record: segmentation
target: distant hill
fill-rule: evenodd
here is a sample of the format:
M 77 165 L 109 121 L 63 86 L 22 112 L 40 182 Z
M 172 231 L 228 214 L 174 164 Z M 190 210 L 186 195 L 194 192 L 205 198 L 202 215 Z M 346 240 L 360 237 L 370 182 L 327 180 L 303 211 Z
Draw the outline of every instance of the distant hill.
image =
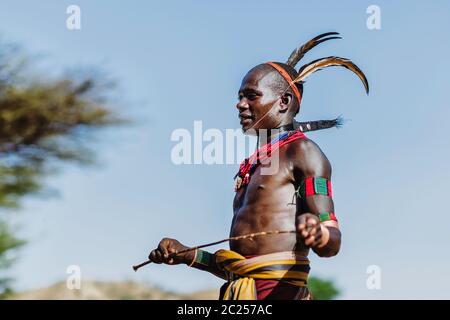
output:
M 128 300 L 132 299 L 143 300 L 178 300 L 182 299 L 195 300 L 203 299 L 210 300 L 217 300 L 218 296 L 218 290 L 206 290 L 184 295 L 166 291 L 156 287 L 129 281 L 119 282 L 83 281 L 80 290 L 72 290 L 68 289 L 65 282 L 60 282 L 48 287 L 14 294 L 11 298 L 19 300 Z
M 211 290 L 207 290 L 195 292 L 188 294 L 180 294 L 164 290 L 155 286 L 129 281 L 114 282 L 100 281 L 83 281 L 80 290 L 72 290 L 68 289 L 65 282 L 59 282 L 51 286 L 44 288 L 32 290 L 14 294 L 11 298 L 21 300 L 119 300 L 178 300 L 182 299 L 191 300 L 218 300 L 219 288 Z M 339 296 L 340 292 L 332 280 L 326 280 L 311 276 L 308 281 L 308 286 L 316 300 L 325 300 L 334 299 Z

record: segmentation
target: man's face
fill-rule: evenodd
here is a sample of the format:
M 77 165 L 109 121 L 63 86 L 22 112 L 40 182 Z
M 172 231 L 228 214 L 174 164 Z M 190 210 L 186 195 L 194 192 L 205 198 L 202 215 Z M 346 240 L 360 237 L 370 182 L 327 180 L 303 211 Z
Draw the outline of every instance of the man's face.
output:
M 242 81 L 238 94 L 239 101 L 236 106 L 239 111 L 239 115 L 240 123 L 244 132 L 250 129 L 258 130 L 259 129 L 271 129 L 277 127 L 281 120 L 279 115 L 276 111 L 266 115 L 268 113 L 272 106 L 276 109 L 274 104 L 278 103 L 280 97 L 278 95 L 273 89 L 271 84 L 273 84 L 274 78 L 276 76 L 272 70 L 267 70 L 263 68 L 254 68 L 248 72 Z

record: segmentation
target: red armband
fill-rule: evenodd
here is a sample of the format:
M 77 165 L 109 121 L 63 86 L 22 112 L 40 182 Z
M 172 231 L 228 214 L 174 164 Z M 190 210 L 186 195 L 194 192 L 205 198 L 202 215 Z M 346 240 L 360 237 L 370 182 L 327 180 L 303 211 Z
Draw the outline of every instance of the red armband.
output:
M 296 192 L 298 197 L 303 198 L 314 195 L 323 195 L 327 196 L 332 197 L 332 189 L 330 180 L 322 177 L 307 177 L 302 183 Z

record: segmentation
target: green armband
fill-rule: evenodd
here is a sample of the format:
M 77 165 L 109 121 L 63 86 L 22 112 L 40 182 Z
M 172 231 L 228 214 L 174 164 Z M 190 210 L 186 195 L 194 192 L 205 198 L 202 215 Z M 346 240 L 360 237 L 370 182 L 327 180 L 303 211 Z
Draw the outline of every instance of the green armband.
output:
M 322 177 L 307 177 L 302 183 L 296 191 L 296 195 L 300 198 L 304 198 L 315 195 L 323 195 L 327 196 L 331 198 L 332 196 L 332 189 L 330 180 Z
M 333 212 L 324 212 L 319 215 L 320 222 L 331 221 L 329 220 L 336 221 L 338 220 Z
M 194 260 L 190 265 L 199 269 L 206 269 L 209 267 L 214 266 L 215 262 L 215 258 L 214 254 L 209 253 L 209 252 L 198 249 L 197 248 L 196 254 Z

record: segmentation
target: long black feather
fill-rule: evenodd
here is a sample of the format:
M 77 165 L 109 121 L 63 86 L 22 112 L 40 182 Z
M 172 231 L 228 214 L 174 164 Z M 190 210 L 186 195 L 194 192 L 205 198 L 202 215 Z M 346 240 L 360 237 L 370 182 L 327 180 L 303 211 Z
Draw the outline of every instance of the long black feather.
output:
M 326 129 L 334 127 L 339 128 L 343 127 L 342 126 L 344 121 L 342 117 L 341 116 L 337 117 L 337 118 L 329 120 L 321 120 L 313 121 L 299 122 L 295 120 L 294 121 L 294 129 L 298 129 L 303 132 L 314 131 Z
M 307 52 L 319 44 L 326 41 L 334 39 L 341 39 L 338 32 L 328 32 L 319 35 L 312 39 L 307 42 L 300 47 L 294 50 L 289 57 L 286 63 L 288 65 L 295 67 L 297 64 L 303 57 Z M 330 37 L 327 36 L 332 36 Z

